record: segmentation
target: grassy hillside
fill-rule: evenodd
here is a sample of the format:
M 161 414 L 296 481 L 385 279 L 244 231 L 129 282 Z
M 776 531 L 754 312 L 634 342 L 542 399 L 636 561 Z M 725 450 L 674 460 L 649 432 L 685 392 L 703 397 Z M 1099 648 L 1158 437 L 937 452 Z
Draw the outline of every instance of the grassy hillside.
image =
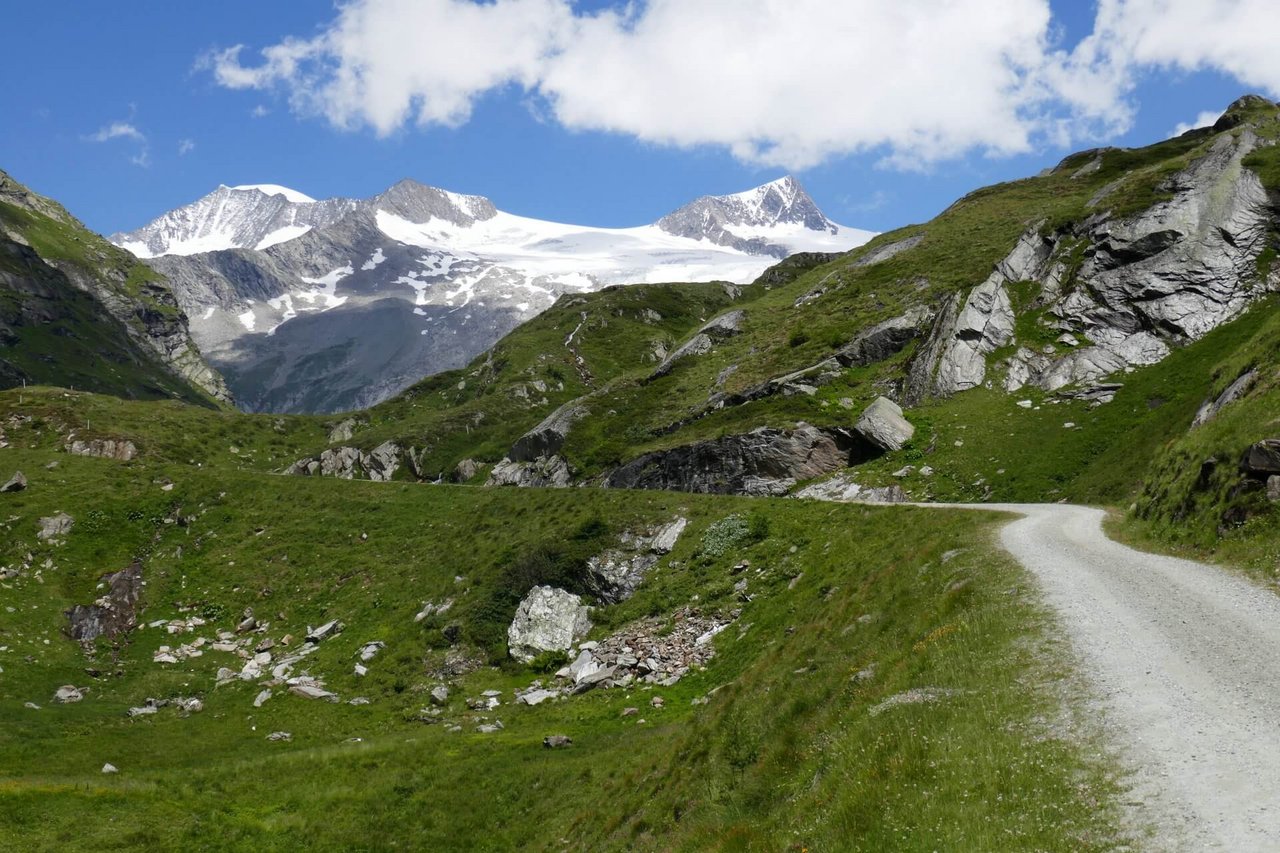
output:
M 0 497 L 3 517 L 0 600 L 8 611 L 0 630 L 0 754 L 10 776 L 0 790 L 0 814 L 9 842 L 23 849 L 295 849 L 299 838 L 320 849 L 1071 849 L 1103 849 L 1115 842 L 1115 786 L 1087 728 L 1076 727 L 1049 621 L 1019 571 L 991 548 L 991 516 L 657 493 L 509 490 L 270 477 L 247 469 L 234 457 L 182 460 L 174 439 L 183 430 L 209 443 L 234 440 L 241 455 L 266 453 L 275 440 L 274 419 L 206 413 L 178 405 L 125 403 L 86 395 L 0 393 L 0 419 L 10 446 L 0 451 L 0 471 L 26 470 L 30 488 Z M 515 706 L 511 691 L 545 675 L 504 658 L 502 640 L 516 599 L 541 570 L 572 579 L 582 559 L 636 523 L 665 521 L 679 514 L 691 522 L 678 544 L 631 601 L 594 611 L 597 639 L 648 616 L 663 623 L 681 605 L 733 619 L 708 666 L 672 686 L 601 690 L 535 707 Z M 258 709 L 254 681 L 215 686 L 217 668 L 243 662 L 213 648 L 176 664 L 153 663 L 156 650 L 233 629 L 247 607 L 270 626 L 260 637 L 297 644 L 310 626 L 340 618 L 346 630 L 320 643 L 304 665 L 343 699 L 337 705 L 290 695 L 280 688 Z M 137 558 L 146 582 L 140 622 L 205 618 L 190 634 L 145 626 L 87 656 L 64 635 L 66 609 L 101 596 L 100 578 Z M 58 449 L 78 409 L 139 442 L 141 455 L 131 463 L 71 456 Z M 63 510 L 76 520 L 63 545 L 36 540 L 37 519 Z M 148 698 L 199 697 L 204 709 L 186 716 L 170 705 L 149 716 L 125 716 Z M 444 619 L 413 620 L 424 600 L 457 602 Z M 375 639 L 385 643 L 362 677 L 352 673 L 359 649 Z M 439 717 L 428 716 L 429 690 L 442 682 L 453 689 Z M 85 699 L 65 706 L 50 700 L 63 683 L 88 688 Z M 496 710 L 472 712 L 465 699 L 502 690 Z M 574 738 L 568 749 L 545 751 L 540 741 L 553 733 Z M 725 537 L 723 519 L 737 515 L 750 535 Z M 505 728 L 485 735 L 476 726 L 497 719 Z M 273 731 L 290 731 L 290 742 L 267 742 Z

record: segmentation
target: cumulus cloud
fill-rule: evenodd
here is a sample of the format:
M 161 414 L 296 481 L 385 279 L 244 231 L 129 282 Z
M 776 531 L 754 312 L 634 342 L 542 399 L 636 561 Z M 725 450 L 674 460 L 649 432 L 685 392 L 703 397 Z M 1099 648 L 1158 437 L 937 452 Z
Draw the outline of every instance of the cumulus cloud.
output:
M 612 132 L 659 144 L 721 146 L 747 162 L 800 169 L 842 154 L 876 149 L 895 166 L 927 164 L 976 150 L 997 156 L 1027 151 L 1042 140 L 1059 144 L 1123 132 L 1132 121 L 1134 80 L 1144 68 L 1215 69 L 1272 93 L 1280 92 L 1280 52 L 1273 47 L 1280 28 L 1271 0 L 1099 0 L 1094 32 L 1070 50 L 1061 44 L 1048 0 L 914 0 L 910 3 L 813 0 L 650 0 L 590 13 L 576 11 L 571 0 L 348 0 L 315 38 L 287 38 L 252 57 L 242 44 L 207 54 L 201 62 L 225 88 L 281 91 L 295 113 L 322 117 L 341 129 L 367 127 L 384 136 L 408 126 L 456 126 L 467 122 L 479 97 L 514 88 L 542 115 L 570 129 Z
M 145 135 L 129 122 L 117 121 L 104 126 L 86 138 L 90 141 L 97 142 L 105 142 L 115 139 L 125 138 L 145 143 L 146 139 Z

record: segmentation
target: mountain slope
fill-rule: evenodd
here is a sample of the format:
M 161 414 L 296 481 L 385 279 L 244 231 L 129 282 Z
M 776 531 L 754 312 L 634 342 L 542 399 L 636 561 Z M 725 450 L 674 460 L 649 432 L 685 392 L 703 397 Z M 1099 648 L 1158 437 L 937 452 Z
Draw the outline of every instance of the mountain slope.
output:
M 507 447 L 504 481 L 538 482 L 554 469 L 559 480 L 622 485 L 661 481 L 677 488 L 705 488 L 692 479 L 763 453 L 819 452 L 829 472 L 854 464 L 848 476 L 867 487 L 899 486 L 919 498 L 1034 500 L 1057 494 L 1120 499 L 1133 492 L 1160 440 L 1177 434 L 1215 381 L 1204 368 L 1261 315 L 1280 278 L 1271 263 L 1278 245 L 1274 160 L 1280 110 L 1264 98 L 1245 98 L 1230 107 L 1219 125 L 1138 150 L 1109 149 L 1072 155 L 1046 175 L 980 190 L 959 201 L 933 221 L 887 234 L 840 258 L 814 257 L 809 268 L 784 264 L 732 298 L 668 317 L 655 303 L 663 334 L 647 324 L 646 301 L 675 295 L 669 287 L 640 292 L 625 307 L 612 292 L 564 299 L 543 318 L 560 340 L 538 326 L 522 327 L 466 371 L 447 374 L 369 413 L 370 429 L 355 441 L 366 450 L 385 440 L 426 453 L 425 476 L 449 475 L 465 457 L 496 465 L 493 422 L 508 436 L 531 430 L 547 453 L 530 461 L 516 439 Z M 886 453 L 861 447 L 850 435 L 863 409 L 880 395 L 897 400 L 918 429 L 904 450 Z M 752 480 L 750 487 L 775 493 L 813 476 L 812 468 L 782 465 Z M 934 477 L 889 477 L 906 462 L 936 470 Z M 638 480 L 617 473 L 633 462 L 651 472 Z M 548 391 L 512 396 L 533 381 Z M 721 488 L 742 490 L 743 482 L 730 478 Z M 1021 430 L 1035 440 L 1009 442 Z M 749 438 L 760 427 L 777 432 Z
M 178 397 L 189 400 L 228 399 L 223 379 L 206 364 L 189 334 L 187 320 L 162 277 L 86 229 L 58 204 L 35 194 L 0 171 L 0 388 L 26 382 L 77 387 L 129 397 Z
M 659 281 L 752 280 L 776 257 L 802 250 L 844 250 L 864 242 L 871 234 L 833 224 L 823 216 L 794 179 L 787 178 L 738 197 L 699 200 L 695 205 L 716 212 L 699 225 L 690 207 L 652 226 L 605 229 L 539 221 L 498 211 L 490 201 L 405 181 L 370 199 L 312 202 L 285 188 L 224 188 L 135 232 L 115 235 L 114 241 L 144 257 L 172 280 L 202 348 L 227 376 L 241 406 L 252 411 L 337 411 L 373 405 L 427 374 L 463 365 L 521 322 L 537 315 L 563 293 L 585 293 L 609 284 Z M 333 377 L 333 383 L 317 386 L 317 375 Z

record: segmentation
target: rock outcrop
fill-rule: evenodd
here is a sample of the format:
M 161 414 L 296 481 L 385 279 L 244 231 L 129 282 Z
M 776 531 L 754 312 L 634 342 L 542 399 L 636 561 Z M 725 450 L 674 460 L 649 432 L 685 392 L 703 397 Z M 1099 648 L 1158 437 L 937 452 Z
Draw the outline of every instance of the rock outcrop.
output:
M 660 557 L 672 550 L 688 522 L 683 518 L 677 518 L 671 522 L 648 530 L 626 531 L 619 538 L 619 546 L 588 560 L 588 584 L 601 602 L 608 604 L 621 602 L 631 597 L 648 572 L 656 565 Z
M 566 487 L 571 483 L 572 475 L 568 462 L 562 457 L 556 455 L 549 457 L 542 457 L 526 462 L 516 462 L 509 459 L 504 459 L 497 463 L 491 471 L 485 486 L 543 487 L 560 488 Z
M 509 653 L 516 659 L 527 662 L 547 651 L 566 651 L 592 628 L 588 609 L 577 595 L 549 586 L 533 587 L 520 603 L 508 632 Z
M 1256 378 L 1256 370 L 1251 369 L 1242 374 L 1216 397 L 1205 401 L 1197 412 L 1192 424 L 1192 428 L 1200 426 L 1212 420 L 1222 409 L 1246 395 L 1252 387 Z
M 860 443 L 849 431 L 801 425 L 794 432 L 763 427 L 746 434 L 730 436 L 643 455 L 617 468 L 606 477 L 604 484 L 608 488 L 658 489 L 719 494 L 783 495 L 798 481 L 815 477 L 849 466 L 852 456 L 860 450 Z
M 138 450 L 133 442 L 125 439 L 94 439 L 92 440 L 74 440 L 69 442 L 64 446 L 64 450 L 73 455 L 112 459 L 123 462 L 129 462 L 137 456 Z
M 688 357 L 703 355 L 711 351 L 715 344 L 741 333 L 741 326 L 746 314 L 742 309 L 735 309 L 713 319 L 702 326 L 691 338 L 668 355 L 664 361 L 649 375 L 648 382 L 668 375 L 680 361 Z
M 317 456 L 299 460 L 284 470 L 285 475 L 334 477 L 342 479 L 367 479 L 379 482 L 390 482 L 400 468 L 406 454 L 413 451 L 405 451 L 396 443 L 389 441 L 381 444 L 369 451 L 347 446 L 327 449 Z
M 1049 235 L 1037 224 L 1027 230 L 1004 261 L 958 305 L 954 295 L 941 304 L 936 325 L 913 363 L 904 398 L 912 405 L 931 395 L 946 396 L 987 382 L 990 354 L 1015 342 L 1015 315 L 1007 289 L 1012 282 L 1032 282 L 1040 288 L 1033 305 L 1047 333 L 1060 333 L 1056 346 L 1020 347 L 1004 363 L 1003 387 L 1011 392 L 1031 384 L 1050 392 L 1077 383 L 1094 383 L 1116 372 L 1159 362 L 1174 347 L 1194 341 L 1240 314 L 1272 286 L 1259 275 L 1258 260 L 1265 247 L 1272 220 L 1272 205 L 1258 176 L 1244 166 L 1244 160 L 1260 143 L 1251 127 L 1217 137 L 1207 151 L 1154 189 L 1170 197 L 1139 213 L 1115 217 L 1107 210 L 1107 202 L 1123 182 L 1144 180 L 1143 172 L 1131 173 L 1092 199 L 1093 216 Z
M 129 567 L 102 578 L 108 590 L 91 605 L 75 605 L 66 612 L 69 622 L 69 633 L 72 639 L 78 641 L 87 649 L 91 648 L 94 641 L 100 637 L 111 640 L 132 630 L 137 626 L 138 612 L 143 583 L 141 562 L 135 561 Z

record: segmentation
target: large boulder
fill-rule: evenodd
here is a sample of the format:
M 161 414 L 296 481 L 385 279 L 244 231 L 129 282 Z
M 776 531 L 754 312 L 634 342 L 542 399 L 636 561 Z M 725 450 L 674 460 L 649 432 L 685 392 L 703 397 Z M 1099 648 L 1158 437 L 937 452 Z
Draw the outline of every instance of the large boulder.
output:
M 875 399 L 863 412 L 855 425 L 854 430 L 871 444 L 884 451 L 898 451 L 914 436 L 914 427 L 903 417 L 903 410 L 894 402 L 882 396 Z
M 1274 475 L 1280 475 L 1280 439 L 1266 439 L 1256 443 L 1248 448 L 1243 455 L 1239 466 L 1242 473 L 1254 478 L 1265 480 Z
M 538 586 L 529 591 L 518 607 L 513 621 L 508 630 L 508 643 L 511 656 L 528 663 L 544 651 L 566 651 L 591 629 L 588 609 L 577 595 L 549 586 Z
M 19 492 L 27 488 L 28 482 L 25 476 L 21 471 L 17 471 L 3 486 L 0 486 L 0 493 L 14 493 Z

